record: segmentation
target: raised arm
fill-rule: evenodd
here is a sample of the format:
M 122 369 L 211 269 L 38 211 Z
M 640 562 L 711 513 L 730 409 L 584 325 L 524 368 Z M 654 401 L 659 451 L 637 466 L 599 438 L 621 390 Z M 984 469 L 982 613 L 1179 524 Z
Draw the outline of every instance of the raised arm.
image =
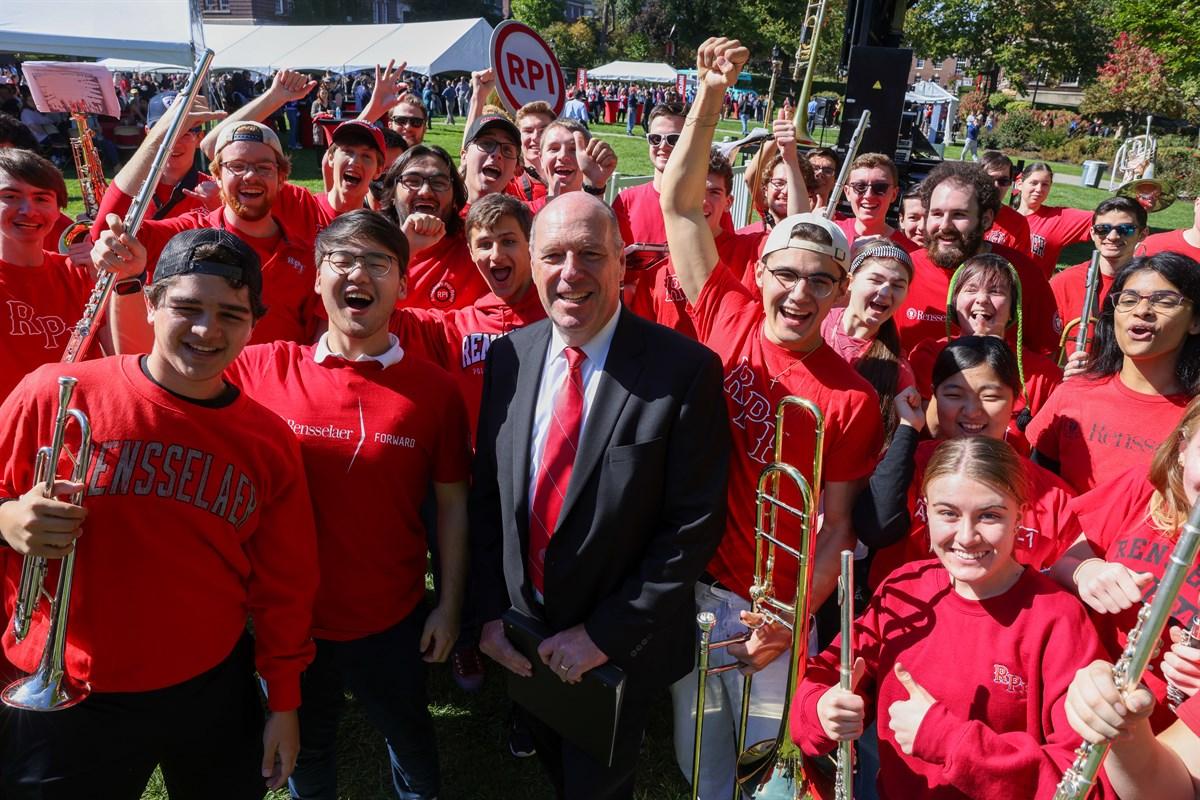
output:
M 286 103 L 293 100 L 302 100 L 316 85 L 316 81 L 299 72 L 286 69 L 281 69 L 276 73 L 268 90 L 228 116 L 224 123 L 210 131 L 201 142 L 200 147 L 206 158 L 211 160 L 216 144 L 218 132 L 223 125 L 241 121 L 263 122 Z
M 180 112 L 178 103 L 172 107 L 151 129 L 132 157 L 114 177 L 113 184 L 120 192 L 132 197 L 137 194 L 150 172 L 154 159 L 164 140 L 172 119 Z M 183 129 L 187 130 L 210 121 L 225 119 L 226 114 L 222 111 L 210 111 L 205 97 L 198 94 L 193 102 Z
M 468 109 L 464 123 L 464 140 L 466 132 L 470 130 L 472 124 L 477 117 L 481 116 L 488 97 L 495 87 L 494 74 L 490 67 L 482 70 L 472 72 L 470 81 L 471 85 L 471 94 Z M 465 150 L 465 140 L 463 146 Z
M 402 62 L 397 66 L 393 60 L 385 67 L 376 65 L 374 87 L 368 102 L 356 118 L 373 124 L 399 103 L 399 99 L 409 90 L 408 84 L 402 80 L 403 73 L 407 66 L 407 62 Z
M 689 301 L 695 303 L 719 259 L 713 236 L 703 215 L 704 194 L 713 137 L 720 116 L 725 93 L 736 81 L 749 56 L 748 51 L 738 41 L 719 37 L 706 40 L 697 51 L 697 95 L 689 113 L 680 139 L 663 175 L 661 201 L 669 249 L 676 274 Z
M 783 162 L 786 167 L 788 188 L 788 214 L 806 213 L 812 209 L 806 184 L 800 167 L 795 128 L 792 120 L 781 117 L 773 123 L 774 137 L 782 155 Z

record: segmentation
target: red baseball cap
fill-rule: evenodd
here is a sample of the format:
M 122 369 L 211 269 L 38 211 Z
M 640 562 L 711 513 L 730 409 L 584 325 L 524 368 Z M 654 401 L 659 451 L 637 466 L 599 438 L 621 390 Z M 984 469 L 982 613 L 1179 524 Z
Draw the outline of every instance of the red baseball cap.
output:
M 376 126 L 363 120 L 354 119 L 342 123 L 335 128 L 332 138 L 333 143 L 342 142 L 356 144 L 364 144 L 374 147 L 379 152 L 381 160 L 386 158 L 386 146 L 383 132 Z

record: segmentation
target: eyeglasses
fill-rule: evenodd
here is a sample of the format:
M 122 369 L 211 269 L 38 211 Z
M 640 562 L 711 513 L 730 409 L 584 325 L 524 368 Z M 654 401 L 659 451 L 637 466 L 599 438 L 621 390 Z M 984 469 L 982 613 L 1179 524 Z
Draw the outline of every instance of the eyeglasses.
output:
M 832 175 L 836 174 L 836 167 L 828 166 L 821 166 L 811 165 L 813 173 L 816 175 Z
M 1131 312 L 1140 305 L 1142 300 L 1146 300 L 1154 311 L 1163 312 L 1171 312 L 1186 303 L 1192 303 L 1190 299 L 1176 292 L 1170 291 L 1160 291 L 1144 294 L 1131 290 L 1123 290 L 1113 298 L 1113 304 L 1116 310 L 1125 313 Z
M 788 185 L 786 179 L 770 179 L 767 183 L 770 188 L 777 191 L 786 189 Z
M 394 115 L 390 117 L 391 124 L 418 128 L 423 127 L 426 121 L 424 118 L 418 117 L 398 115 Z
M 1094 234 L 1102 238 L 1106 237 L 1115 230 L 1119 237 L 1123 238 L 1127 238 L 1135 234 L 1138 229 L 1135 223 L 1121 223 L 1117 224 L 1097 223 L 1092 226 L 1092 230 Z
M 658 147 L 664 143 L 669 147 L 675 147 L 680 137 L 680 134 L 674 133 L 664 135 L 662 134 L 652 133 L 647 135 L 647 140 L 652 147 Z
M 350 251 L 338 250 L 327 253 L 324 259 L 338 275 L 347 275 L 357 266 L 361 266 L 373 277 L 380 278 L 385 276 L 391 271 L 393 263 L 398 260 L 389 254 L 378 252 L 355 253 Z
M 273 161 L 265 161 L 252 163 L 241 161 L 231 161 L 229 162 L 221 162 L 221 168 L 236 176 L 242 176 L 252 171 L 264 177 L 270 177 L 276 174 L 278 170 L 278 164 Z
M 825 299 L 832 295 L 836 285 L 833 278 L 825 274 L 801 274 L 786 268 L 767 270 L 785 291 L 790 293 L 800 281 L 805 282 L 811 294 L 818 299 Z
M 994 177 L 993 180 L 994 185 L 998 188 L 1006 188 L 1012 185 L 1013 182 L 1011 178 L 998 177 Z
M 445 192 L 452 188 L 452 179 L 441 174 L 429 175 L 413 172 L 402 173 L 399 179 L 400 184 L 413 191 L 420 191 L 423 186 L 428 185 L 433 192 Z
M 857 195 L 867 195 L 869 190 L 870 194 L 878 196 L 884 196 L 891 190 L 892 186 L 888 181 L 876 181 L 872 182 L 853 182 L 846 185 Z
M 489 155 L 495 154 L 498 150 L 502 156 L 507 159 L 516 159 L 519 154 L 519 150 L 516 145 L 508 143 L 503 143 L 494 139 L 476 139 L 471 143 L 478 147 L 481 151 Z

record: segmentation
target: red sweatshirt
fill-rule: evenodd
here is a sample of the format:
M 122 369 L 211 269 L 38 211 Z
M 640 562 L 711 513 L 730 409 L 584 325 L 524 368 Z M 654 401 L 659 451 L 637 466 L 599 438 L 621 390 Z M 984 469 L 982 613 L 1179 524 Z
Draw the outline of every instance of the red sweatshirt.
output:
M 993 224 L 984 237 L 987 241 L 1005 246 L 1026 255 L 1031 255 L 1031 239 L 1029 223 L 1020 213 L 1005 203 L 1001 205 Z
M 319 639 L 350 640 L 386 630 L 404 619 L 423 599 L 427 544 L 419 510 L 432 482 L 451 483 L 467 479 L 469 460 L 465 411 L 448 374 L 427 361 L 405 354 L 400 361 L 385 368 L 375 360 L 349 361 L 330 354 L 319 364 L 313 358 L 315 347 L 278 342 L 246 348 L 228 371 L 229 378 L 255 399 L 282 417 L 299 442 L 312 495 L 321 575 L 313 616 L 313 635 Z
M 431 309 L 400 308 L 393 314 L 390 328 L 408 353 L 422 357 L 442 367 L 454 378 L 468 413 L 472 442 L 478 423 L 486 358 L 491 342 L 517 329 L 545 318 L 546 313 L 536 290 L 531 285 L 521 300 L 512 307 L 490 292 L 470 306 L 445 312 Z
M 23 380 L 0 409 L 0 496 L 13 497 L 30 489 L 36 448 L 50 439 L 57 402 L 57 376 L 70 375 L 80 379 L 72 404 L 89 415 L 96 444 L 84 504 L 89 512 L 78 544 L 67 648 L 67 670 L 101 692 L 143 692 L 178 684 L 210 669 L 227 657 L 253 618 L 257 669 L 267 683 L 270 707 L 277 712 L 295 709 L 300 703 L 299 677 L 314 655 L 309 633 L 317 581 L 316 544 L 307 486 L 296 441 L 280 418 L 241 393 L 230 405 L 216 409 L 177 398 L 144 376 L 137 356 L 120 356 L 67 365 L 45 365 Z M 26 640 L 17 645 L 6 628 L 2 645 L 11 661 L 28 672 L 36 666 L 46 634 L 45 603 Z M 22 559 L 9 557 L 5 566 L 4 609 L 11 616 Z
M 925 560 L 896 571 L 874 596 L 869 607 L 855 625 L 855 653 L 866 661 L 866 672 L 857 692 L 867 700 L 868 717 L 877 719 L 880 767 L 877 785 L 883 800 L 956 799 L 1007 800 L 1051 797 L 1080 740 L 1067 723 L 1064 700 L 1074 672 L 1102 655 L 1098 639 L 1079 601 L 1045 576 L 1029 568 L 1003 596 L 972 602 L 953 591 L 947 572 L 937 560 Z M 812 660 L 791 706 L 790 729 L 793 740 L 809 755 L 826 754 L 836 745 L 824 733 L 816 712 L 817 703 L 828 688 L 838 683 L 840 636 L 821 655 Z M 916 733 L 912 756 L 902 753 L 889 726 L 891 704 L 909 699 L 909 693 L 892 672 L 897 661 L 935 698 Z
M 411 255 L 407 276 L 407 297 L 399 302 L 399 307 L 422 308 L 448 310 L 467 307 L 489 292 L 488 286 L 471 257 L 464 233 L 446 237 L 432 246 Z
M 0 401 L 4 398 L 27 373 L 44 364 L 59 361 L 74 325 L 81 317 L 94 283 L 89 271 L 72 266 L 65 256 L 48 252 L 41 267 L 22 267 L 0 261 Z

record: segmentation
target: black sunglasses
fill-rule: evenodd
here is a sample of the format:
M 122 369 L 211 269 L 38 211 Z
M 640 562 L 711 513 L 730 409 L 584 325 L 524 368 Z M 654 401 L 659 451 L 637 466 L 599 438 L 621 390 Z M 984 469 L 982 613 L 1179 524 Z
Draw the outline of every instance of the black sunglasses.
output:
M 1117 224 L 1097 223 L 1092 226 L 1093 233 L 1102 238 L 1107 237 L 1109 233 L 1115 230 L 1121 238 L 1127 238 L 1135 234 L 1138 228 L 1134 223 L 1121 223 Z
M 650 145 L 656 147 L 660 146 L 665 141 L 668 147 L 674 147 L 680 138 L 680 134 L 674 133 L 664 135 L 662 134 L 652 133 L 647 135 L 647 139 Z
M 390 117 L 391 123 L 398 125 L 406 125 L 410 127 L 422 127 L 426 124 L 424 118 L 409 116 L 395 115 Z
M 846 185 L 857 195 L 865 195 L 869 192 L 877 196 L 885 196 L 892 187 L 889 181 L 876 181 L 872 182 L 853 182 Z

